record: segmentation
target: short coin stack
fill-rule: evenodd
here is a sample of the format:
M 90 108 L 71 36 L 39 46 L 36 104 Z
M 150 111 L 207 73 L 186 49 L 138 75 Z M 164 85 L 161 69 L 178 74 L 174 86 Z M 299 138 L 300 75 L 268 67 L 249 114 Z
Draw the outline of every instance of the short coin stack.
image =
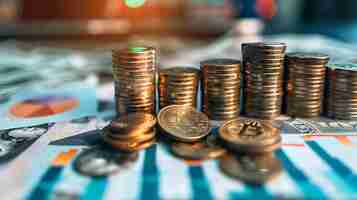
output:
M 281 172 L 282 168 L 279 160 L 277 160 L 272 152 L 281 147 L 281 137 L 279 129 L 273 127 L 270 121 L 260 121 L 245 119 L 236 119 L 227 122 L 219 128 L 219 136 L 223 144 L 227 149 L 231 150 L 232 154 L 226 156 L 221 160 L 220 165 L 221 170 L 230 177 L 236 178 L 250 184 L 262 184 L 270 180 Z
M 268 119 L 272 119 L 280 116 L 282 103 L 284 70 L 283 63 L 284 65 L 284 57 L 286 46 L 284 43 L 264 43 L 258 42 L 256 43 L 246 43 L 242 44 L 243 69 L 244 83 L 244 112 L 247 116 L 252 117 Z
M 316 53 L 290 53 L 286 55 L 286 63 L 289 70 L 288 76 L 287 91 L 287 112 L 289 116 L 296 117 L 306 118 L 315 117 L 319 117 L 322 111 L 325 80 L 326 66 L 329 60 L 329 56 L 324 54 Z
M 117 119 L 112 121 L 104 130 L 103 137 L 105 142 L 114 148 L 124 151 L 130 152 L 135 151 L 149 147 L 156 143 L 156 138 L 155 140 L 156 131 L 155 126 L 156 122 L 156 118 L 152 115 L 148 113 L 141 113 L 132 113 L 125 115 L 123 115 Z
M 154 48 L 148 47 L 132 47 L 113 51 L 112 52 L 113 73 L 115 82 L 115 88 L 116 110 L 118 115 L 133 112 L 142 112 L 155 113 L 155 98 L 156 90 L 155 86 L 156 80 L 156 53 Z
M 197 95 L 199 80 L 199 70 L 191 67 L 171 67 L 173 68 L 163 69 L 159 71 L 159 79 L 160 105 L 160 109 L 168 105 L 185 105 L 193 107 L 196 107 L 197 101 Z
M 344 120 L 357 120 L 357 64 L 352 62 L 348 62 L 347 64 L 332 64 L 328 66 L 327 74 L 328 86 L 326 97 L 326 112 L 327 116 L 332 118 Z
M 201 62 L 202 80 L 203 111 L 208 115 L 210 119 L 214 120 L 223 121 L 233 119 L 239 116 L 240 112 L 240 69 L 241 63 L 239 60 L 227 59 L 214 59 Z

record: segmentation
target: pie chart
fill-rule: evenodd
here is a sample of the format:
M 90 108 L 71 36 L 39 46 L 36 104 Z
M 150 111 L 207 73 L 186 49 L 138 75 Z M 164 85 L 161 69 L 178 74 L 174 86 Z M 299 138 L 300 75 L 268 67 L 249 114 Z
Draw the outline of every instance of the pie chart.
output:
M 25 100 L 17 103 L 10 107 L 9 113 L 15 117 L 21 118 L 25 118 L 44 117 L 54 115 L 65 112 L 69 111 L 75 108 L 79 105 L 79 101 L 76 98 L 68 96 L 40 96 L 42 97 L 37 97 Z

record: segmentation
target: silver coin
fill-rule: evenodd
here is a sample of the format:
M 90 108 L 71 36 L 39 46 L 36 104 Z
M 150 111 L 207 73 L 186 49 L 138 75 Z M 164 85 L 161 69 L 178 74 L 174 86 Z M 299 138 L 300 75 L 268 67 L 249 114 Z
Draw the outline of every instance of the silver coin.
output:
M 74 167 L 76 171 L 83 175 L 96 177 L 107 176 L 118 173 L 120 171 L 126 169 L 137 160 L 138 156 L 138 152 L 132 153 L 127 153 L 115 151 L 98 147 L 96 148 L 88 149 L 81 153 L 75 161 L 74 163 Z
M 14 146 L 15 145 L 14 142 L 10 141 L 1 141 L 0 139 L 0 157 L 7 155 L 9 153 L 10 153 Z
M 34 139 L 39 137 L 47 132 L 47 130 L 46 128 L 38 127 L 32 127 L 28 128 L 20 128 L 11 130 L 6 134 L 16 140 Z

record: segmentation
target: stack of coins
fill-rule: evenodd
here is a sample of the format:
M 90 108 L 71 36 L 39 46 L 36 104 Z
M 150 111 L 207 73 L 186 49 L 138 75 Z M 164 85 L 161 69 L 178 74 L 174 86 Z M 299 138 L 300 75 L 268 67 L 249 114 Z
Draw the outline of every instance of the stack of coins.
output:
M 199 79 L 199 70 L 194 68 L 188 67 L 175 67 L 171 68 L 159 70 L 159 82 L 160 109 L 168 105 L 185 105 L 193 107 L 196 107 L 197 103 L 197 95 Z
M 329 56 L 324 54 L 316 53 L 290 53 L 286 55 L 286 61 L 287 67 L 289 71 L 288 75 L 287 92 L 287 112 L 289 116 L 295 117 L 308 118 L 313 117 L 317 117 L 321 115 L 323 104 L 323 99 L 325 80 L 325 71 L 326 65 L 329 60 Z
M 240 68 L 241 64 L 239 60 L 225 59 L 213 59 L 201 62 L 202 80 L 202 86 L 203 111 L 208 115 L 210 119 L 214 120 L 223 121 L 233 119 L 238 117 L 240 113 Z
M 153 113 L 155 112 L 156 76 L 156 53 L 154 48 L 148 47 L 132 47 L 113 51 L 112 50 L 113 73 L 115 81 L 115 90 L 116 110 L 118 115 L 134 112 L 144 112 Z
M 166 100 L 166 92 L 167 78 L 169 69 L 168 68 L 162 69 L 160 67 L 159 72 L 159 83 L 158 87 L 159 95 L 159 107 L 160 109 L 168 105 L 167 101 Z
M 328 87 L 326 93 L 326 112 L 327 116 L 335 119 L 348 120 L 357 120 L 357 63 L 348 62 L 346 63 L 334 64 L 328 65 L 327 74 Z
M 281 113 L 283 90 L 284 68 L 284 57 L 286 46 L 284 43 L 259 43 L 246 43 L 242 44 L 243 69 L 244 83 L 243 87 L 244 93 L 244 112 L 247 116 L 257 118 L 272 119 L 278 117 Z
M 225 146 L 229 149 L 234 152 L 248 154 L 269 153 L 281 147 L 281 137 L 279 129 L 273 127 L 272 123 L 268 121 L 260 121 L 245 119 L 236 119 L 227 122 L 219 128 L 219 135 Z
M 123 115 L 117 119 L 112 121 L 108 126 L 104 128 L 103 138 L 105 142 L 114 148 L 124 151 L 130 152 L 135 151 L 149 147 L 155 144 L 155 140 L 156 130 L 155 131 L 156 118 L 152 114 L 144 113 L 138 113 L 132 113 L 125 115 Z

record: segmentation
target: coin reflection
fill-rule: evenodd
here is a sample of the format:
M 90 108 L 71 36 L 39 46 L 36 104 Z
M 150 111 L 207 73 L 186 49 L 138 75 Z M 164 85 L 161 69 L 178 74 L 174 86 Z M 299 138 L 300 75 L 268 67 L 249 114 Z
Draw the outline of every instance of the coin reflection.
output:
M 248 184 L 260 185 L 268 182 L 277 177 L 282 171 L 282 166 L 279 160 L 275 158 L 274 154 L 270 154 L 256 155 L 227 155 L 221 159 L 219 165 L 222 172 L 226 175 L 232 178 L 239 180 Z

